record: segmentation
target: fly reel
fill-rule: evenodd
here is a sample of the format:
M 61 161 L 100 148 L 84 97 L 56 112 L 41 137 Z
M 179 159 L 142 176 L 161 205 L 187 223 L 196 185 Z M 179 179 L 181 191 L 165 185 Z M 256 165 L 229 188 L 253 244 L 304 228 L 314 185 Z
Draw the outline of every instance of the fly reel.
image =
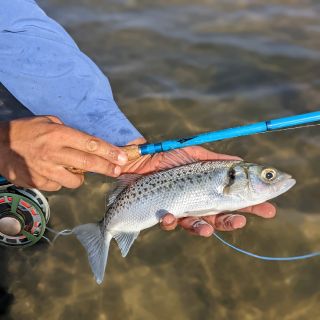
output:
M 24 247 L 33 245 L 41 239 L 45 231 L 50 215 L 50 209 L 47 200 L 39 190 L 35 189 L 27 189 L 17 187 L 9 183 L 0 176 L 0 245 L 15 247 Z

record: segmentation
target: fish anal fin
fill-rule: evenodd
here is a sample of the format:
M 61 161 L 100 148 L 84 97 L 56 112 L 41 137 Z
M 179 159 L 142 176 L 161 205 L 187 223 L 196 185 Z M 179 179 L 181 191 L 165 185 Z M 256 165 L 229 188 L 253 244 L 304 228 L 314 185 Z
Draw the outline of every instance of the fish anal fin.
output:
M 133 243 L 138 236 L 139 234 L 139 232 L 129 232 L 131 233 L 125 232 L 120 232 L 113 235 L 113 236 L 117 242 L 118 245 L 120 249 L 121 253 L 121 254 L 124 258 L 128 253 Z

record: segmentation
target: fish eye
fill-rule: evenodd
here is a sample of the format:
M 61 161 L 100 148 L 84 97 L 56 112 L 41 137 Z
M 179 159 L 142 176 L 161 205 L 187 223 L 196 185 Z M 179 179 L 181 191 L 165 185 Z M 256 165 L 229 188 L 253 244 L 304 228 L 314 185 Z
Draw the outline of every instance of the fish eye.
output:
M 232 167 L 229 171 L 228 175 L 230 179 L 230 180 L 234 180 L 236 175 L 236 173 L 234 169 Z
M 273 181 L 276 178 L 277 174 L 276 170 L 272 168 L 267 168 L 262 171 L 261 175 L 264 181 L 265 180 L 267 182 Z

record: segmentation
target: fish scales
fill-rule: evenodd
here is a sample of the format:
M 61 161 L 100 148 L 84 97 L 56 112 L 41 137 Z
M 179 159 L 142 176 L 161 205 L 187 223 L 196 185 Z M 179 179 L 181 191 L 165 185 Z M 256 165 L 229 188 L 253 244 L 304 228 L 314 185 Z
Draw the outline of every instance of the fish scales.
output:
M 120 226 L 124 228 L 123 231 L 128 227 L 132 230 L 141 230 L 139 223 L 143 222 L 145 228 L 156 224 L 163 215 L 168 212 L 173 212 L 176 217 L 184 217 L 186 211 L 206 210 L 210 209 L 219 195 L 219 188 L 227 177 L 225 173 L 231 166 L 240 161 L 228 161 L 226 167 L 226 161 L 204 161 L 187 165 L 158 172 L 147 176 L 143 176 L 133 184 L 128 186 L 116 199 L 114 203 L 108 209 L 106 214 L 104 227 L 111 230 Z M 146 218 L 149 214 L 148 223 Z

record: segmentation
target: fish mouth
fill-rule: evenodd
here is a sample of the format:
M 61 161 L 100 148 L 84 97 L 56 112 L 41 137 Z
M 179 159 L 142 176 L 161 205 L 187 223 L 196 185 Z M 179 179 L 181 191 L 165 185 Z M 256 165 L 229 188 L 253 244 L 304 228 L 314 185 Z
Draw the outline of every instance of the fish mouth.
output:
M 280 182 L 280 188 L 281 192 L 285 192 L 289 190 L 291 188 L 296 184 L 296 180 L 294 179 L 289 175 L 288 174 L 282 182 Z

